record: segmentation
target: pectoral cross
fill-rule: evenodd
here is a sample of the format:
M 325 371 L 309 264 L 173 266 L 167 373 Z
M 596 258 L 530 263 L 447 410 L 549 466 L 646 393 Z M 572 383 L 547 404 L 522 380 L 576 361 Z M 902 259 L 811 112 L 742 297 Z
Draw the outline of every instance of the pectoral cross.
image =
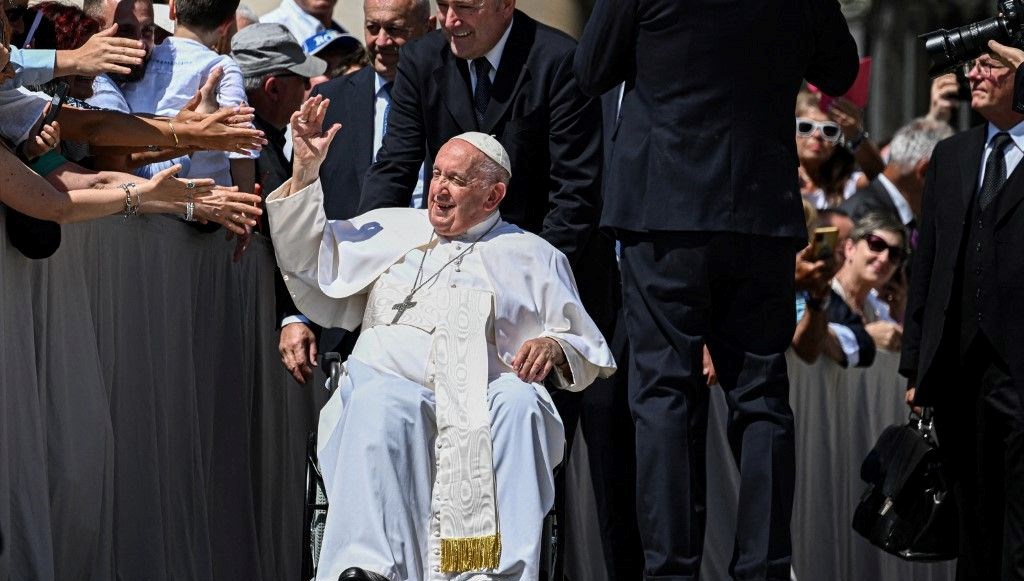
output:
M 411 300 L 413 295 L 411 292 L 404 300 L 405 301 L 393 305 L 392 309 L 398 311 L 390 324 L 396 324 L 406 311 L 414 307 L 417 303 Z

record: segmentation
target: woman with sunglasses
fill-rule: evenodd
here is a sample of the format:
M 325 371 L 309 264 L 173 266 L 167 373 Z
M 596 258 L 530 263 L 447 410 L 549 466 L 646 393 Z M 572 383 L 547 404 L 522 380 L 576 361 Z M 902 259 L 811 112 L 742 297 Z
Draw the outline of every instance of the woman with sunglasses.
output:
M 884 165 L 876 147 L 868 138 L 862 127 L 860 110 L 844 99 L 836 99 L 830 106 L 828 114 L 821 110 L 821 94 L 803 90 L 798 94 L 796 106 L 796 137 L 801 193 L 813 205 L 819 209 L 837 206 L 858 188 L 858 183 L 853 178 L 855 167 L 859 166 L 866 179 L 864 185 L 884 169 Z
M 844 263 L 832 282 L 833 289 L 865 323 L 865 328 L 879 348 L 894 351 L 900 350 L 902 329 L 890 312 L 889 307 L 879 294 L 878 290 L 885 286 L 902 266 L 907 253 L 906 231 L 902 223 L 888 213 L 868 213 L 858 221 L 844 247 L 845 255 Z

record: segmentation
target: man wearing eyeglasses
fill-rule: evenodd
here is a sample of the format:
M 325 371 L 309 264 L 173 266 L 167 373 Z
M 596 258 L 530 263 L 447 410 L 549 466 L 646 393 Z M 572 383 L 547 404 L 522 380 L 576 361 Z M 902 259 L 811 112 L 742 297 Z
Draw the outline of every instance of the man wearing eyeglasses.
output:
M 936 427 L 947 471 L 961 514 L 958 580 L 1024 580 L 1024 336 L 1024 316 L 1020 307 L 1024 287 L 1024 173 L 1019 166 L 1024 153 L 1024 114 L 1014 111 L 1014 70 L 987 53 L 971 63 L 967 75 L 972 92 L 972 108 L 986 119 L 987 123 L 940 142 L 934 150 L 925 181 L 922 217 L 905 324 L 900 372 L 908 378 L 907 404 L 933 407 Z
M 424 35 L 435 27 L 428 0 L 364 0 L 364 38 L 371 66 L 318 85 L 312 90 L 312 96 L 321 95 L 331 100 L 325 119 L 328 124 L 340 123 L 344 128 L 332 142 L 320 171 L 324 192 L 324 208 L 328 219 L 350 219 L 357 215 L 365 175 L 381 146 L 391 108 L 391 91 L 396 75 L 401 49 L 408 42 Z M 345 355 L 354 343 L 355 335 L 340 329 L 321 329 L 296 310 L 287 298 L 279 299 L 279 312 L 282 324 L 279 347 L 284 365 L 299 383 L 304 383 L 312 376 L 319 344 L 319 352 L 338 351 Z M 421 157 L 414 191 L 423 196 L 425 167 Z

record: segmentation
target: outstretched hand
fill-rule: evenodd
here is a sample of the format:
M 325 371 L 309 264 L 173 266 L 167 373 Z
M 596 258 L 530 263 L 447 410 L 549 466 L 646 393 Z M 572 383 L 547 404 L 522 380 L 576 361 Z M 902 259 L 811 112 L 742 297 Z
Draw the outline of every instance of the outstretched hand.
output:
M 289 194 L 299 191 L 315 181 L 331 143 L 342 126 L 336 123 L 324 131 L 323 125 L 330 100 L 318 95 L 305 101 L 298 111 L 291 116 L 291 123 L 293 139 L 293 178 Z
M 142 43 L 138 40 L 116 37 L 117 25 L 115 24 L 89 37 L 88 41 L 79 48 L 69 51 L 68 62 L 73 65 L 77 74 L 83 76 L 97 76 L 101 74 L 108 74 L 127 75 L 131 73 L 130 67 L 142 65 L 146 52 Z M 58 53 L 58 57 L 64 56 Z M 62 63 L 58 63 L 58 69 Z

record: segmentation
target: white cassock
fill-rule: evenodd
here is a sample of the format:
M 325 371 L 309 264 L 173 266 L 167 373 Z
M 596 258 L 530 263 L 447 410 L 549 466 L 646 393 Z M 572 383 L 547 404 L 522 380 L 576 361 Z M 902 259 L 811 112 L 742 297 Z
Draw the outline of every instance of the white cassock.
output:
M 509 579 L 533 580 L 538 578 L 542 520 L 554 502 L 552 470 L 564 457 L 563 425 L 544 386 L 520 381 L 509 364 L 526 340 L 550 336 L 562 346 L 572 373 L 572 382 L 552 371 L 555 386 L 576 391 L 615 371 L 615 363 L 604 339 L 582 307 L 566 257 L 545 241 L 501 220 L 497 212 L 462 236 L 450 239 L 435 235 L 424 210 L 397 208 L 373 211 L 348 221 L 327 221 L 323 209 L 320 181 L 286 198 L 288 182 L 268 197 L 266 205 L 279 266 L 298 309 L 324 327 L 362 328 L 339 387 L 322 411 L 318 437 L 318 454 L 330 503 L 317 580 L 335 581 L 342 570 L 356 565 L 396 581 Z M 480 314 L 479 342 L 464 338 L 460 326 L 476 314 Z M 480 371 L 479 401 L 458 383 Z M 416 285 L 412 306 L 395 322 L 396 308 Z M 491 551 L 493 565 L 480 567 L 479 554 Z M 471 428 L 482 416 L 483 436 Z

